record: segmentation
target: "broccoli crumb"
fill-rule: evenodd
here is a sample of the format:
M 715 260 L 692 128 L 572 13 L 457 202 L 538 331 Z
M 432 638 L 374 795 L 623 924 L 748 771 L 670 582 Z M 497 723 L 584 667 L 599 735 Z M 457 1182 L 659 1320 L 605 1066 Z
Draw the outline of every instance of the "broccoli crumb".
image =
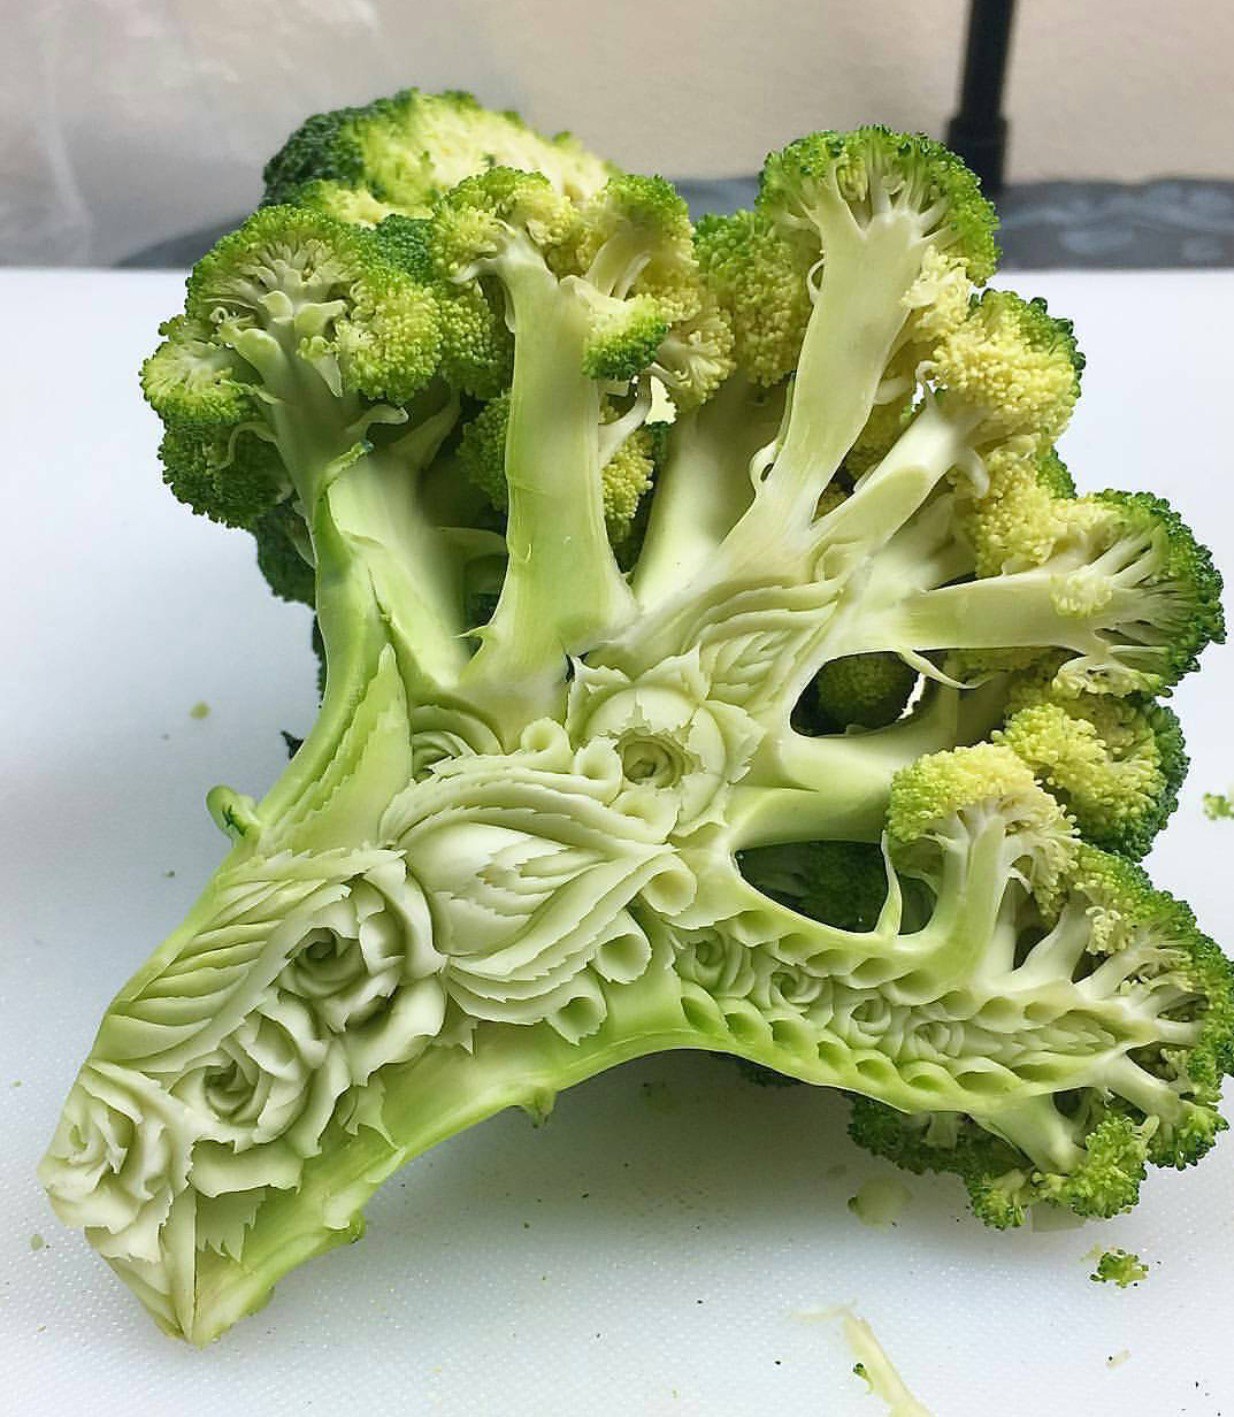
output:
M 44 1237 L 39 1233 L 35 1232 L 30 1236 L 29 1243 L 30 1250 L 36 1252 L 44 1248 L 46 1244 Z
M 1112 1249 L 1101 1254 L 1090 1278 L 1093 1282 L 1114 1283 L 1121 1289 L 1136 1285 L 1148 1275 L 1148 1268 L 1137 1255 L 1121 1249 Z
M 865 1181 L 847 1203 L 848 1210 L 863 1224 L 872 1228 L 885 1228 L 895 1225 L 911 1197 L 911 1193 L 905 1185 L 897 1179 L 879 1177 Z
M 824 1318 L 841 1318 L 845 1339 L 855 1359 L 852 1372 L 866 1383 L 869 1393 L 881 1399 L 895 1417 L 930 1417 L 930 1413 L 909 1390 L 876 1337 L 868 1321 L 843 1308 L 817 1316 Z
M 209 716 L 211 710 L 209 705 L 204 701 L 197 701 L 189 710 L 189 717 L 200 720 Z
M 1205 793 L 1203 799 L 1203 808 L 1205 816 L 1211 820 L 1229 819 L 1234 818 L 1234 795 L 1211 793 Z

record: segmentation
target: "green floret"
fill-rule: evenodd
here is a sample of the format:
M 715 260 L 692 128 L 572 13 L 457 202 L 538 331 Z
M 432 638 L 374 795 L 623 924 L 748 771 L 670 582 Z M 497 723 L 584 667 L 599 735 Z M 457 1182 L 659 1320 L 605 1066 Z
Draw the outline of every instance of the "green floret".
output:
M 315 603 L 316 577 L 303 519 L 290 500 L 279 503 L 265 512 L 252 528 L 256 543 L 258 566 L 274 594 L 285 600 L 313 607 Z
M 1138 1255 L 1117 1248 L 1105 1252 L 1099 1256 L 1096 1268 L 1089 1278 L 1094 1282 L 1113 1283 L 1121 1289 L 1136 1285 L 1148 1276 L 1148 1266 L 1141 1261 Z
M 650 368 L 670 394 L 675 409 L 680 413 L 696 409 L 710 399 L 733 371 L 733 337 L 728 319 L 723 310 L 705 293 L 702 305 L 696 314 L 673 325 L 658 347 Z
M 694 252 L 693 232 L 685 202 L 663 178 L 619 176 L 581 208 L 578 224 L 567 247 L 554 254 L 554 267 L 566 277 L 579 277 L 573 288 L 592 308 L 592 330 L 584 365 L 590 377 L 625 383 L 647 368 L 658 374 L 682 408 L 701 404 L 731 371 L 729 324 L 704 287 Z
M 1167 707 L 1137 695 L 1120 698 L 1095 694 L 1062 695 L 1053 686 L 1054 662 L 1048 662 L 1035 673 L 1019 676 L 1009 693 L 1007 724 L 993 736 L 1018 754 L 1067 807 L 1083 835 L 1096 846 L 1137 859 L 1145 854 L 1175 809 L 1188 762 L 1178 717 Z
M 1076 854 L 1073 826 L 1056 800 L 1038 786 L 1031 770 L 1010 749 L 987 743 L 926 755 L 896 774 L 892 782 L 887 817 L 887 834 L 894 862 L 906 873 L 931 882 L 938 876 L 941 861 L 965 858 L 966 897 L 957 906 L 964 912 L 997 911 L 1012 877 L 1026 885 L 1046 916 L 1054 915 Z M 955 879 L 946 878 L 950 889 L 957 889 Z
M 261 431 L 168 420 L 158 449 L 164 472 L 164 480 L 177 498 L 194 510 L 224 525 L 250 528 L 289 489 L 289 479 L 276 446 Z
M 1035 471 L 1036 482 L 1047 490 L 1056 498 L 1074 498 L 1077 494 L 1076 484 L 1067 466 L 1053 448 L 1044 453 L 1036 460 Z
M 496 509 L 504 510 L 508 501 L 505 468 L 505 450 L 510 408 L 509 394 L 491 400 L 464 427 L 458 450 L 459 463 L 467 476 Z
M 639 504 L 652 482 L 659 436 L 658 427 L 641 427 L 622 440 L 601 469 L 602 496 L 605 520 L 610 542 L 616 548 L 623 546 L 630 536 Z M 509 503 L 504 461 L 510 413 L 510 395 L 503 395 L 489 403 L 465 426 L 458 450 L 459 462 L 471 482 L 481 490 L 495 508 L 503 511 Z
M 992 801 L 1030 830 L 1071 835 L 1056 802 L 1036 784 L 1031 771 L 1013 752 L 992 744 L 979 744 L 924 756 L 896 776 L 888 812 L 888 832 L 893 841 L 907 847 L 924 838 L 932 837 L 947 818 Z
M 657 352 L 668 333 L 669 326 L 657 301 L 644 295 L 611 303 L 597 303 L 592 320 L 591 334 L 584 353 L 583 370 L 592 379 L 627 383 L 655 360 Z
M 389 246 L 367 232 L 305 208 L 273 206 L 262 209 L 200 261 L 188 279 L 185 315 L 166 326 L 167 341 L 145 366 L 142 386 L 167 428 L 161 449 L 168 481 L 179 496 L 214 519 L 249 527 L 257 534 L 260 565 L 279 595 L 316 601 L 328 654 L 345 655 L 338 636 L 357 634 L 357 606 L 380 585 L 385 619 L 397 625 L 408 676 L 424 690 L 464 658 L 458 573 L 449 564 L 446 538 L 409 494 L 457 418 L 458 404 L 437 375 L 440 347 L 436 300 L 431 290 L 388 256 Z M 422 599 L 408 585 L 399 558 L 437 569 Z M 363 573 L 354 564 L 359 545 L 367 547 Z M 316 574 L 296 563 L 297 549 Z
M 708 216 L 699 222 L 696 234 L 696 254 L 703 277 L 731 321 L 736 362 L 750 380 L 766 387 L 782 381 L 795 367 L 812 306 L 808 284 L 803 278 L 793 248 L 767 216 L 751 211 L 741 211 L 725 217 Z
M 192 321 L 179 314 L 159 326 L 165 342 L 142 364 L 141 375 L 143 394 L 164 419 L 178 424 L 234 428 L 253 421 L 261 411 L 253 374 L 235 352 L 218 343 L 213 323 L 209 319 Z
M 502 317 L 476 284 L 461 286 L 436 280 L 431 245 L 431 222 L 395 215 L 386 217 L 374 229 L 374 237 L 386 258 L 429 287 L 437 303 L 437 319 L 440 332 L 440 373 L 453 387 L 476 398 L 492 399 L 510 384 L 513 360 L 513 338 Z
M 316 365 L 326 383 L 336 378 L 342 388 L 371 398 L 405 402 L 427 383 L 437 367 L 439 337 L 432 293 L 384 258 L 380 245 L 367 235 L 319 214 L 288 207 L 268 207 L 257 213 L 204 257 L 189 277 L 186 312 L 198 328 L 211 321 L 216 327 L 216 342 L 232 350 L 262 377 L 275 355 L 271 330 L 285 332 L 299 356 Z
M 472 278 L 487 259 L 499 257 L 521 233 L 542 253 L 548 254 L 575 235 L 577 216 L 576 208 L 562 197 L 542 174 L 495 167 L 481 175 L 468 177 L 445 194 L 434 209 L 429 243 L 436 275 L 443 279 L 462 283 Z
M 917 672 L 896 655 L 874 653 L 846 657 L 830 661 L 820 671 L 814 684 L 818 703 L 827 720 L 842 727 L 878 728 L 892 723 L 900 717 L 917 682 Z
M 1145 1153 L 1154 1164 L 1179 1168 L 1195 1163 L 1208 1151 L 1226 1124 L 1216 1109 L 1223 1077 L 1234 1072 L 1234 967 L 1212 941 L 1199 930 L 1189 906 L 1153 886 L 1142 870 L 1127 860 L 1084 846 L 1078 854 L 1073 891 L 1085 904 L 1091 935 L 1089 954 L 1107 961 L 1094 967 L 1093 979 L 1124 992 L 1142 988 L 1162 1019 L 1160 1040 L 1136 1053 L 1136 1063 L 1143 1073 L 1127 1091 L 1131 1111 L 1149 1123 Z
M 1075 486 L 1064 464 L 1053 451 L 1042 452 L 1020 440 L 993 450 L 985 458 L 986 485 L 982 495 L 965 506 L 962 522 L 966 538 L 974 548 L 977 575 L 992 576 L 1039 566 L 1049 559 L 1061 539 L 1096 523 L 1100 514 L 1089 502 L 1075 501 Z
M 658 177 L 624 175 L 612 178 L 583 208 L 570 255 L 570 271 L 584 275 L 589 283 L 612 294 L 646 296 L 655 302 L 666 322 L 684 321 L 697 313 L 702 303 L 702 292 L 694 250 L 693 231 L 685 201 L 667 181 Z
M 374 223 L 393 210 L 409 216 L 427 216 L 438 196 L 465 178 L 497 165 L 542 172 L 559 190 L 577 201 L 601 188 L 612 174 L 612 167 L 590 153 L 568 133 L 547 138 L 530 129 L 515 113 L 487 110 L 467 93 L 428 94 L 413 89 L 360 106 L 313 116 L 296 131 L 265 168 L 265 205 L 295 202 L 310 205 L 342 219 Z
M 1225 624 L 1222 600 L 1223 582 L 1210 553 L 1165 500 L 1144 492 L 1105 491 L 1094 496 L 1093 503 L 1114 513 L 1097 571 L 1106 572 L 1115 595 L 1123 586 L 1134 587 L 1141 626 L 1138 632 L 1139 646 L 1127 648 L 1127 662 L 1145 661 L 1146 688 L 1169 688 L 1197 667 L 1199 654 L 1209 643 L 1225 643 Z M 1079 573 L 1081 602 L 1088 602 L 1087 587 L 1098 578 L 1091 572 Z
M 160 449 L 166 481 L 181 501 L 227 525 L 246 527 L 287 490 L 287 477 L 263 421 L 259 384 L 251 368 L 231 349 L 218 341 L 212 322 L 181 315 L 166 322 L 159 329 L 165 340 L 141 368 L 143 394 L 163 419 L 165 429 Z
M 821 496 L 866 429 L 877 405 L 898 404 L 893 419 L 910 407 L 924 355 L 961 320 L 973 282 L 983 281 L 992 269 L 994 216 L 966 168 L 928 139 L 869 127 L 850 134 L 817 133 L 766 159 L 754 217 L 710 227 L 702 243 L 702 261 L 720 301 L 728 300 L 741 366 L 760 383 L 795 365 L 795 375 L 785 428 L 768 456 L 762 493 L 743 528 L 741 552 L 756 562 L 777 527 L 795 527 L 814 519 Z M 959 445 L 939 449 L 941 479 L 963 453 Z M 799 340 L 795 312 L 803 295 L 810 311 Z M 736 274 L 747 247 L 754 255 L 752 275 Z M 761 301 L 772 314 L 766 327 L 754 307 Z M 921 499 L 920 478 L 909 475 L 914 497 Z M 773 336 L 761 350 L 753 335 Z M 845 540 L 857 539 L 846 525 Z
M 973 410 L 980 423 L 984 440 L 1029 435 L 1041 449 L 1048 448 L 1066 427 L 1077 399 L 1084 360 L 1077 348 L 1071 322 L 1051 317 L 1043 299 L 1025 301 L 1008 291 L 986 291 L 975 301 L 967 319 L 937 346 L 930 374 L 948 397 Z
M 994 236 L 996 218 L 991 204 L 982 196 L 976 178 L 955 155 L 923 135 L 897 133 L 876 125 L 845 133 L 823 132 L 801 139 L 769 157 L 761 175 L 757 207 L 791 234 L 815 228 L 820 213 L 841 202 L 860 220 L 872 224 L 891 209 L 910 209 L 922 215 L 937 245 L 963 259 L 973 282 L 982 283 L 994 272 L 998 254 Z
M 751 849 L 739 853 L 738 861 L 743 877 L 766 895 L 817 921 L 851 931 L 873 931 L 887 898 L 887 874 L 882 852 L 875 844 L 843 841 L 795 842 Z
M 1028 483 L 1030 463 L 1012 461 L 997 476 L 1019 484 L 1010 502 L 1041 498 L 1046 515 L 1016 531 L 1012 511 L 996 498 L 997 527 L 985 541 L 987 575 L 903 596 L 890 614 L 874 609 L 860 631 L 843 642 L 846 651 L 909 646 L 968 651 L 957 660 L 969 673 L 996 672 L 1041 660 L 1052 650 L 1064 650 L 1053 683 L 1062 694 L 1101 693 L 1154 695 L 1166 692 L 1195 666 L 1205 645 L 1225 639 L 1220 580 L 1209 553 L 1164 501 L 1143 493 L 1106 493 L 1075 499 L 1053 497 L 1045 487 Z M 908 466 L 905 449 L 923 420 L 916 421 L 874 478 L 881 478 L 892 461 Z M 984 536 L 978 525 L 972 538 L 980 548 Z M 858 494 L 837 515 L 862 501 Z M 979 500 L 972 514 L 981 517 Z
M 265 189 L 263 201 L 267 205 L 279 205 L 293 202 L 301 188 L 310 182 L 317 181 L 349 187 L 359 182 L 364 174 L 364 155 L 358 135 L 366 117 L 375 113 L 386 100 L 380 100 L 367 107 L 350 107 L 310 116 L 291 136 L 280 150 L 267 162 L 263 174 Z
M 861 1146 L 918 1175 L 933 1171 L 957 1174 L 964 1183 L 974 1215 L 994 1229 L 1016 1228 L 1024 1223 L 1032 1206 L 1043 1203 L 1066 1209 L 1085 1218 L 1111 1218 L 1135 1205 L 1145 1173 L 1146 1142 L 1126 1117 L 1104 1116 L 1087 1136 L 1083 1157 L 1071 1173 L 1065 1176 L 1045 1174 L 1014 1147 L 977 1127 L 970 1119 L 945 1114 L 905 1117 L 877 1103 L 855 1098 L 849 1135 Z
M 849 1136 L 860 1147 L 916 1175 L 938 1172 L 957 1174 L 964 1182 L 974 1214 L 987 1225 L 997 1229 L 1014 1228 L 1024 1223 L 1031 1200 L 1031 1184 L 1021 1155 L 1010 1145 L 978 1127 L 972 1120 L 953 1114 L 928 1114 L 906 1115 L 874 1100 L 856 1095 L 852 1096 Z
M 623 547 L 632 534 L 637 513 L 642 500 L 651 486 L 655 471 L 659 429 L 643 426 L 624 439 L 604 464 L 601 472 L 605 520 L 610 542 L 617 548 Z
M 205 256 L 189 277 L 186 312 L 163 326 L 164 342 L 142 368 L 142 390 L 166 426 L 161 452 L 169 485 L 188 504 L 227 524 L 249 526 L 288 493 L 296 477 L 288 467 L 280 406 L 305 375 L 317 386 L 322 402 L 342 408 L 346 396 L 404 403 L 425 385 L 436 370 L 439 343 L 434 300 L 413 278 L 388 263 L 372 238 L 316 213 L 272 206 L 258 213 Z M 334 455 L 342 454 L 363 424 L 348 439 L 342 427 Z M 343 422 L 362 418 L 360 402 L 342 414 Z

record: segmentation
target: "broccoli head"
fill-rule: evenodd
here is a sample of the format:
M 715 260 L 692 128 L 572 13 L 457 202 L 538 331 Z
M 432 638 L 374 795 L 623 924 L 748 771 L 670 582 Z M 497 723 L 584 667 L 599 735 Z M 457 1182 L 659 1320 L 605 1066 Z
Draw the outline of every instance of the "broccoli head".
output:
M 409 94 L 309 121 L 267 168 L 267 204 L 202 260 L 143 375 L 171 490 L 197 511 L 252 532 L 272 589 L 314 608 L 326 672 L 320 718 L 264 798 L 216 787 L 207 802 L 232 847 L 188 917 L 110 1003 L 42 1166 L 45 1188 L 168 1331 L 204 1343 L 259 1306 L 289 1267 L 360 1233 L 363 1207 L 384 1178 L 432 1145 L 510 1105 L 543 1118 L 557 1091 L 632 1057 L 682 1046 L 733 1055 L 761 1072 L 851 1095 L 855 1138 L 908 1169 L 957 1173 L 984 1222 L 1012 1227 L 1038 1204 L 1100 1219 L 1133 1206 L 1149 1167 L 1189 1167 L 1219 1138 L 1221 1081 L 1234 1067 L 1234 970 L 1183 904 L 1155 888 L 1136 864 L 1172 812 L 1187 760 L 1177 719 L 1160 701 L 1223 632 L 1218 572 L 1176 513 L 1145 494 L 1078 493 L 1054 448 L 1076 406 L 1083 363 L 1072 326 L 1037 301 L 980 289 L 995 267 L 993 212 L 958 159 L 924 138 L 873 128 L 808 136 L 768 158 L 755 210 L 692 227 L 682 198 L 662 178 L 626 174 L 458 95 Z

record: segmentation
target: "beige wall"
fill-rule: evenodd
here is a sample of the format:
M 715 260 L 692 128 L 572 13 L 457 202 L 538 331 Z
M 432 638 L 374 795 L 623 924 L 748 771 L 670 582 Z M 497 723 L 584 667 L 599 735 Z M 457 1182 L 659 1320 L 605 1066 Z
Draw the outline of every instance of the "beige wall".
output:
M 550 128 L 569 127 L 623 164 L 673 175 L 752 172 L 767 150 L 810 128 L 874 121 L 939 133 L 953 108 L 966 6 L 957 0 L 535 0 L 0 0 L 0 19 L 13 42 L 0 66 L 0 260 L 107 262 L 142 244 L 232 215 L 256 200 L 259 164 L 303 114 L 411 85 L 469 87 L 488 102 L 520 107 L 528 118 Z M 1163 173 L 1234 176 L 1234 7 L 1223 0 L 1020 0 L 1008 98 L 1012 125 L 1010 177 L 1144 177 Z

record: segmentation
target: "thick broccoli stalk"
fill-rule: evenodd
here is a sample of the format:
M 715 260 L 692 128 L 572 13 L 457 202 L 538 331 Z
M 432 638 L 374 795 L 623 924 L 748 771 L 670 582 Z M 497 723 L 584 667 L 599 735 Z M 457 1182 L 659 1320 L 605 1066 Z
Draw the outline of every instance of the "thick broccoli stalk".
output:
M 272 192 L 296 203 L 266 206 L 202 262 L 142 379 L 166 430 L 161 454 L 173 492 L 201 512 L 253 531 L 270 585 L 317 610 L 327 669 L 321 719 L 263 800 L 216 788 L 208 805 L 235 845 L 186 920 L 110 1004 L 41 1170 L 51 1196 L 170 1332 L 204 1343 L 262 1303 L 288 1268 L 361 1232 L 363 1204 L 388 1175 L 427 1148 L 509 1105 L 543 1118 L 560 1089 L 635 1056 L 683 1046 L 731 1054 L 776 1075 L 853 1094 L 857 1139 L 909 1168 L 958 1172 L 983 1220 L 1007 1227 L 1040 1202 L 1105 1217 L 1133 1205 L 1148 1165 L 1189 1166 L 1218 1136 L 1220 1082 L 1234 1066 L 1234 975 L 1216 945 L 1133 865 L 1171 812 L 1186 761 L 1177 721 L 1156 701 L 1222 632 L 1218 577 L 1204 551 L 1165 505 L 1139 495 L 1078 496 L 1052 449 L 1076 402 L 1081 364 L 1070 326 L 1015 295 L 973 292 L 992 267 L 991 216 L 970 175 L 934 144 L 877 130 L 814 136 L 769 159 L 757 210 L 692 231 L 681 200 L 661 179 L 601 175 L 582 157 L 455 97 L 408 96 L 310 123 L 272 166 Z M 671 407 L 671 427 L 647 423 L 653 400 Z

